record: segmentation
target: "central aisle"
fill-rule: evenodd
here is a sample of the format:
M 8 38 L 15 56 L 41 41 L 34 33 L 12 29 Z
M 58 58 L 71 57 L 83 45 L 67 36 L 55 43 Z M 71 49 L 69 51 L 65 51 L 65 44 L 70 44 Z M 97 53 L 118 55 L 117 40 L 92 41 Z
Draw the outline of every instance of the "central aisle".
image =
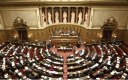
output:
M 67 60 L 67 56 L 70 55 L 74 55 L 72 50 L 72 52 L 64 52 L 66 53 L 62 52 L 57 52 L 57 48 L 55 48 L 51 47 L 50 50 L 52 50 L 59 55 L 63 56 L 64 60 L 63 71 L 64 72 L 63 75 L 63 80 L 67 80 L 68 78 L 67 72 L 68 72 L 67 68 L 67 64 L 65 63 Z M 81 47 L 80 48 L 76 48 L 76 52 L 77 50 L 78 52 L 83 49 L 85 50 L 84 41 L 83 43 L 82 39 L 80 39 Z M 46 46 L 49 42 L 50 37 L 47 41 Z M 46 47 L 47 49 L 47 46 Z
M 64 60 L 63 71 L 64 71 L 63 78 L 65 80 L 69 79 L 68 78 L 67 72 L 68 72 L 67 68 L 67 64 L 65 63 L 67 60 L 67 56 L 70 55 L 74 55 L 72 50 L 72 52 L 64 52 L 66 53 L 62 52 L 57 52 L 57 48 L 52 48 L 54 47 L 50 48 L 50 50 L 52 50 L 59 55 L 63 56 Z M 85 47 L 79 47 L 81 48 L 76 48 L 76 51 L 80 51 L 81 49 L 85 49 Z
M 57 49 L 55 48 L 50 48 L 50 50 L 52 50 L 59 55 L 63 56 L 64 60 L 63 71 L 64 71 L 63 78 L 65 80 L 67 80 L 67 64 L 65 63 L 67 60 L 67 56 L 69 55 L 73 55 L 73 52 L 64 52 L 66 53 L 62 52 L 57 52 Z

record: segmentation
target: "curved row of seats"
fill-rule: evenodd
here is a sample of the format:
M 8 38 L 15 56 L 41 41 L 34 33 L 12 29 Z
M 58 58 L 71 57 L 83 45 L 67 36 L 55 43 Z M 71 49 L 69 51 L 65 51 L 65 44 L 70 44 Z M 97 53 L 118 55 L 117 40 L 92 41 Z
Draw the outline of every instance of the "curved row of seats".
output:
M 24 46 L 20 46 L 9 44 L 2 44 L 0 47 L 1 48 L 0 51 L 0 56 L 1 60 L 0 65 L 0 78 L 3 79 L 49 79 L 54 80 L 55 78 L 55 80 L 59 79 L 61 80 L 63 75 L 63 67 L 61 67 L 61 64 L 63 64 L 63 57 L 58 55 L 53 51 L 49 51 L 42 48 L 41 49 L 32 47 Z M 51 67 L 54 66 L 54 70 L 51 70 Z M 4 50 L 5 49 L 7 50 Z M 42 51 L 39 51 L 40 50 Z
M 86 48 L 87 50 L 88 51 L 84 50 L 84 54 L 83 56 L 79 56 L 82 52 L 83 51 L 79 51 L 77 55 L 73 57 L 72 55 L 72 57 L 68 56 L 67 58 L 68 76 L 69 80 L 71 79 L 75 80 L 79 79 L 83 80 L 81 79 L 91 79 L 89 78 L 96 79 L 127 79 L 128 77 L 127 78 L 128 70 L 128 62 L 127 62 L 128 60 L 127 51 L 128 45 L 126 44 L 124 45 L 123 44 L 121 45 L 116 45 L 106 44 L 108 45 L 104 45 L 100 46 L 100 45 L 90 47 L 90 48 L 88 47 Z M 78 60 L 75 59 L 78 58 Z M 73 65 L 68 65 L 71 64 Z M 125 45 L 126 45 L 127 45 L 126 47 Z M 125 48 L 125 52 L 124 50 Z

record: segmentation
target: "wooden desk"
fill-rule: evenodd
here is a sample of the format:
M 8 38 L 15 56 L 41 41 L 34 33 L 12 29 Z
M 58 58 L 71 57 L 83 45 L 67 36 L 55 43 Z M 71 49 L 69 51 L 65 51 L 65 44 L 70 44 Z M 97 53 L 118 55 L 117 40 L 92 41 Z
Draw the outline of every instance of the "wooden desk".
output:
M 71 45 L 76 45 L 79 40 L 79 37 L 78 36 L 69 36 L 69 35 L 53 36 L 51 37 L 51 43 L 55 45 L 59 45 L 60 44 L 64 45 L 64 46 L 69 46 L 70 43 Z M 65 45 L 64 45 L 65 44 Z
M 64 49 L 58 48 L 57 51 L 67 52 L 71 52 L 72 50 L 72 48 L 68 48 Z

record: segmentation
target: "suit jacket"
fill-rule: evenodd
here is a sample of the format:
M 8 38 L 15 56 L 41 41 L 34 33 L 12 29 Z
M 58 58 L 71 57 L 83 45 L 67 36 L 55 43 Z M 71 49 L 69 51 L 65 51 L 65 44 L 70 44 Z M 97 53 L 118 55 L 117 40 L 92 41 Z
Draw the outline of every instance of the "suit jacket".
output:
M 99 74 L 98 75 L 102 77 L 103 77 L 104 73 L 105 72 L 99 72 Z
M 115 58 L 115 56 L 112 56 L 111 60 L 112 62 Z
M 104 55 L 103 53 L 104 58 L 108 57 L 107 56 L 106 52 Z
M 111 69 L 109 69 L 108 68 L 107 73 L 109 73 L 113 70 Z
M 0 54 L 0 57 L 3 57 L 1 58 L 5 57 L 5 54 Z
M 120 66 L 119 71 L 124 71 L 126 69 L 123 67 L 121 67 Z
M 30 70 L 26 70 L 26 74 L 31 74 L 33 72 Z
M 19 64 L 16 64 L 17 69 L 18 68 L 22 68 L 23 66 Z
M 116 75 L 121 76 L 124 74 L 120 72 L 118 73 L 116 73 Z
M 92 73 L 92 69 L 90 68 L 89 67 L 88 73 Z
M 98 66 L 98 69 L 100 69 L 105 65 L 102 64 Z
M 28 64 L 31 63 L 27 60 L 23 62 L 26 64 Z
M 7 72 L 12 75 L 15 73 L 11 71 Z
M 7 61 L 6 64 L 11 65 L 12 65 L 10 61 Z

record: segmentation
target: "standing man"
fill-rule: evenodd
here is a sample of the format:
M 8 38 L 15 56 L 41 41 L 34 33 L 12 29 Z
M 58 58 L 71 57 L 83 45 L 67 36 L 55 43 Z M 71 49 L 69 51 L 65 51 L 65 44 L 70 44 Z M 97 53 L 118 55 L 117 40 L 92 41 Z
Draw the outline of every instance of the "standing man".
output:
M 73 50 L 75 56 L 76 47 L 74 45 Z

